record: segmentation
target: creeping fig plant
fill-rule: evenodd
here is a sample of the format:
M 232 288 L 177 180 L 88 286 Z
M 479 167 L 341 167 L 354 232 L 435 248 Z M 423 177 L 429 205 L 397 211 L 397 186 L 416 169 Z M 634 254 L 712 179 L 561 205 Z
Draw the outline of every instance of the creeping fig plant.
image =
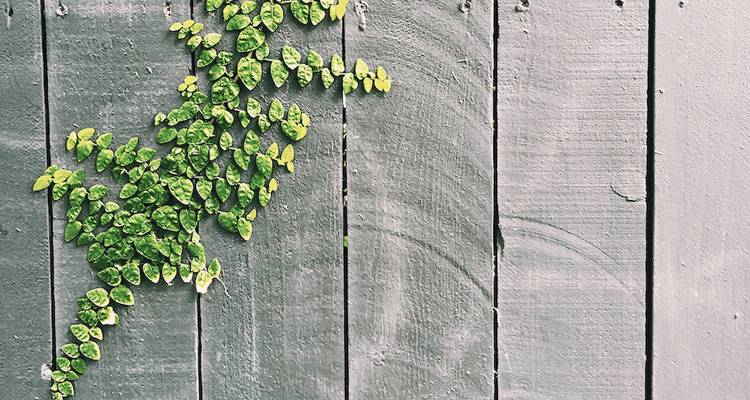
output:
M 79 163 L 92 158 L 98 174 L 109 170 L 113 179 L 121 187 L 117 193 L 101 183 L 86 187 L 84 169 L 72 171 L 52 165 L 34 182 L 33 191 L 49 189 L 54 201 L 68 197 L 67 222 L 63 235 L 64 240 L 88 247 L 87 258 L 103 286 L 91 289 L 78 299 L 78 320 L 70 326 L 71 342 L 63 345 L 52 375 L 52 400 L 74 396 L 75 383 L 87 368 L 87 363 L 102 358 L 98 342 L 103 339 L 105 326 L 120 324 L 117 306 L 135 304 L 130 287 L 140 285 L 144 278 L 154 283 L 162 281 L 171 286 L 176 279 L 194 284 L 198 293 L 205 293 L 214 280 L 219 279 L 221 267 L 217 259 L 208 260 L 199 235 L 199 222 L 207 215 L 215 214 L 221 227 L 247 241 L 251 238 L 258 207 L 266 207 L 279 187 L 278 171 L 294 172 L 295 149 L 293 144 L 307 136 L 311 122 L 309 117 L 296 103 L 286 104 L 275 98 L 265 106 L 249 94 L 268 78 L 278 89 L 290 81 L 304 88 L 318 78 L 327 90 L 339 80 L 345 95 L 361 87 L 364 92 L 389 92 L 391 79 L 382 67 L 371 68 L 362 60 L 357 60 L 352 72 L 347 72 L 343 59 L 335 53 L 327 59 L 311 49 L 304 54 L 289 45 L 273 51 L 266 39 L 281 25 L 288 13 L 301 24 L 317 25 L 327 17 L 333 22 L 344 17 L 348 0 L 267 0 L 261 4 L 253 0 L 206 0 L 206 10 L 223 18 L 227 30 L 233 33 L 235 51 L 218 51 L 216 47 L 224 36 L 220 33 L 204 33 L 204 24 L 191 20 L 173 23 L 169 28 L 195 55 L 196 67 L 204 70 L 210 89 L 206 94 L 200 90 L 198 76 L 186 76 L 177 88 L 182 100 L 180 107 L 154 115 L 154 125 L 161 127 L 156 136 L 156 143 L 170 147 L 163 151 L 141 146 L 136 136 L 113 148 L 113 135 L 88 128 L 70 133 L 65 146 Z M 275 125 L 287 139 L 283 145 L 262 136 Z M 243 128 L 244 136 L 237 138 L 228 132 L 232 126 Z M 223 168 L 217 160 L 225 152 L 229 152 L 229 160 Z

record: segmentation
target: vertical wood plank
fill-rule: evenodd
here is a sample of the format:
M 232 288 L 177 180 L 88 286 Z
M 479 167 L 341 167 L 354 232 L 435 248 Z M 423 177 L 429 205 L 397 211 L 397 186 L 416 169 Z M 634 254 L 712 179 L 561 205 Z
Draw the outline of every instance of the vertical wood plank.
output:
M 3 350 L 3 361 L 0 365 L 0 392 L 4 398 L 43 398 L 48 395 L 49 383 L 40 376 L 41 364 L 50 362 L 52 339 L 48 217 L 47 196 L 43 193 L 32 193 L 31 184 L 46 168 L 46 149 L 41 14 L 39 2 L 31 0 L 6 1 L 0 7 L 0 93 L 0 108 L 3 112 L 3 123 L 0 132 L 3 142 L 0 146 L 0 187 L 0 265 L 4 271 L 0 284 L 0 346 Z
M 357 58 L 384 65 L 394 79 L 393 91 L 385 95 L 349 95 L 346 110 L 349 254 L 348 267 L 350 398 L 355 399 L 487 399 L 493 396 L 493 274 L 492 37 L 492 2 L 475 1 L 462 11 L 455 2 L 368 0 L 358 15 L 350 10 L 346 20 L 346 62 L 351 66 Z
M 747 76 L 750 53 L 747 30 L 750 13 L 744 2 L 686 2 L 682 8 L 676 3 L 659 3 L 656 12 L 655 63 L 655 187 L 654 334 L 653 399 L 744 399 L 750 391 L 750 331 L 747 326 L 750 313 L 750 259 L 748 255 L 749 215 L 746 201 L 750 193 L 750 179 L 746 172 L 750 165 L 748 155 L 750 120 L 746 105 L 750 89 Z
M 529 8 L 519 8 L 516 0 L 499 0 L 499 26 L 497 71 L 498 157 L 498 203 L 504 248 L 499 263 L 499 329 L 498 336 L 500 399 L 560 398 L 571 399 L 641 399 L 644 395 L 644 316 L 646 204 L 645 199 L 646 154 L 648 1 L 626 1 L 619 7 L 616 2 L 595 0 L 557 1 L 531 1 Z
M 153 0 L 110 1 L 88 0 L 65 2 L 67 15 L 57 16 L 58 1 L 46 0 L 51 143 L 54 163 L 74 167 L 76 163 L 63 147 L 69 131 L 85 127 L 93 127 L 105 131 L 112 131 L 118 144 L 137 134 L 143 143 L 154 144 L 155 131 L 151 126 L 154 113 L 176 107 L 180 103 L 175 88 L 189 72 L 190 59 L 182 44 L 176 42 L 167 29 L 171 22 L 190 18 L 190 0 L 181 0 L 168 2 Z M 162 283 L 156 286 L 146 282 L 135 290 L 136 305 L 122 310 L 122 327 L 108 328 L 102 346 L 102 360 L 94 365 L 78 383 L 76 399 L 197 399 L 196 296 L 192 287 L 180 284 L 168 288 Z M 55 266 L 56 331 L 59 345 L 70 339 L 69 326 L 75 319 L 76 299 L 98 283 L 87 262 L 84 249 L 62 243 L 61 235 L 54 236 Z M 64 206 L 59 202 L 54 209 L 54 230 L 61 233 L 64 228 Z M 98 180 L 90 162 L 86 162 L 90 183 Z M 101 181 L 111 182 L 109 176 L 102 176 Z
M 325 91 L 318 77 L 305 89 L 300 89 L 295 81 L 275 90 L 267 74 L 265 86 L 252 92 L 252 96 L 260 101 L 265 112 L 273 97 L 278 97 L 286 106 L 295 101 L 312 120 L 309 134 L 295 145 L 295 173 L 290 174 L 277 167 L 278 190 L 265 210 L 256 205 L 259 212 L 249 243 L 218 226 L 214 216 L 201 226 L 201 234 L 208 253 L 221 259 L 225 293 L 217 283 L 201 298 L 203 390 L 206 399 L 340 399 L 344 398 L 343 289 L 343 265 L 341 193 L 341 149 L 342 105 L 340 89 Z M 289 44 L 305 54 L 308 47 L 326 57 L 341 52 L 341 24 L 326 21 L 315 27 L 302 27 L 288 14 L 284 25 L 269 37 L 272 57 L 279 57 L 282 45 Z M 220 14 L 210 18 L 199 3 L 195 13 L 199 20 L 209 22 L 213 32 L 224 32 Z M 263 150 L 275 140 L 283 147 L 288 141 L 275 126 L 263 136 Z M 238 126 L 233 135 L 235 142 L 242 142 L 246 130 Z M 236 36 L 228 33 L 221 46 L 232 47 Z M 290 73 L 290 80 L 296 80 L 296 73 Z M 254 123 L 249 128 L 259 132 Z M 242 181 L 249 181 L 249 173 Z

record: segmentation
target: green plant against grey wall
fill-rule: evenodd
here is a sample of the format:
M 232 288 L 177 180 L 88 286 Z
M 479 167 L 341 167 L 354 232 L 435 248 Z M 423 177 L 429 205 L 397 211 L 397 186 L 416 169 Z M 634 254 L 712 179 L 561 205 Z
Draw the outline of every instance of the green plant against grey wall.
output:
M 105 184 L 86 186 L 84 169 L 72 171 L 52 165 L 33 184 L 33 191 L 48 190 L 55 201 L 67 198 L 66 224 L 63 239 L 88 248 L 86 258 L 103 285 L 90 290 L 78 299 L 78 320 L 70 326 L 71 341 L 62 346 L 52 372 L 51 398 L 55 400 L 71 397 L 75 394 L 75 383 L 86 372 L 88 363 L 101 359 L 100 343 L 106 331 L 103 327 L 120 325 L 116 307 L 133 305 L 135 300 L 131 288 L 146 280 L 171 285 L 178 280 L 194 285 L 198 293 L 205 293 L 212 282 L 220 278 L 221 266 L 216 257 L 209 261 L 199 233 L 199 223 L 209 215 L 216 215 L 220 226 L 246 240 L 250 240 L 259 207 L 267 206 L 278 189 L 280 175 L 295 172 L 295 143 L 307 136 L 311 125 L 310 117 L 296 103 L 286 104 L 274 97 L 267 105 L 250 95 L 269 77 L 277 89 L 291 81 L 303 88 L 318 78 L 326 89 L 340 86 L 345 95 L 362 89 L 365 93 L 390 91 L 392 81 L 382 67 L 371 68 L 360 58 L 348 72 L 341 55 L 333 54 L 328 59 L 311 49 L 304 54 L 288 45 L 274 51 L 266 40 L 290 15 L 300 24 L 317 25 L 327 19 L 337 21 L 345 16 L 348 0 L 316 0 L 268 1 L 205 0 L 208 13 L 219 13 L 234 41 L 234 51 L 220 51 L 216 49 L 226 33 L 205 32 L 204 25 L 193 20 L 176 22 L 168 28 L 194 55 L 197 68 L 205 71 L 207 93 L 201 92 L 198 76 L 187 76 L 177 89 L 182 101 L 180 107 L 154 115 L 154 125 L 160 128 L 155 141 L 166 148 L 162 151 L 140 145 L 136 136 L 115 147 L 112 134 L 89 128 L 70 133 L 65 146 L 79 163 L 92 159 L 97 173 L 109 172 L 120 189 L 116 194 Z M 277 127 L 285 138 L 278 143 L 264 134 Z M 244 134 L 240 139 L 229 132 L 240 128 Z

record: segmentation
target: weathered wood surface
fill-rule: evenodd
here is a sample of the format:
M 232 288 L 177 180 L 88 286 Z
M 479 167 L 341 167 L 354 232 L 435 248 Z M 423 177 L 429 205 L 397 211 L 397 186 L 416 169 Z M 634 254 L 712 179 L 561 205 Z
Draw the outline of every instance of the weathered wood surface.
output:
M 52 162 L 73 168 L 76 164 L 71 154 L 65 152 L 64 145 L 68 132 L 77 128 L 90 127 L 113 132 L 118 145 L 137 133 L 144 143 L 153 143 L 154 129 L 150 126 L 154 115 L 159 109 L 169 110 L 180 103 L 175 88 L 190 71 L 190 59 L 181 43 L 177 43 L 166 29 L 172 21 L 190 18 L 190 4 L 188 0 L 171 1 L 171 6 L 166 8 L 164 1 L 144 0 L 102 2 L 97 0 L 66 1 L 67 13 L 63 18 L 56 14 L 58 1 L 48 0 L 46 4 L 47 44 Z M 122 327 L 107 329 L 102 346 L 102 361 L 92 366 L 77 386 L 76 399 L 198 399 L 196 326 L 197 322 L 195 289 L 191 286 L 178 284 L 170 288 L 144 283 L 135 291 L 137 304 L 122 311 Z M 75 318 L 77 298 L 99 283 L 85 258 L 85 249 L 62 243 L 61 233 L 64 228 L 64 212 L 63 203 L 54 206 L 55 289 L 56 311 L 55 331 L 60 345 L 71 338 L 68 328 Z M 95 182 L 97 176 L 87 161 L 89 182 Z M 107 175 L 101 181 L 111 182 Z
M 362 16 L 350 11 L 346 24 L 346 61 L 350 66 L 359 57 L 386 66 L 394 79 L 394 88 L 388 95 L 352 96 L 346 99 L 349 246 L 348 251 L 349 349 L 350 399 L 487 399 L 493 396 L 493 303 L 492 222 L 493 217 L 492 124 L 492 3 L 475 1 L 463 13 L 454 2 L 396 2 L 384 0 L 369 0 Z M 358 28 L 364 17 L 366 24 L 363 31 Z
M 0 282 L 0 345 L 4 358 L 0 366 L 0 391 L 2 397 L 10 399 L 33 398 L 45 398 L 48 394 L 49 383 L 40 377 L 41 364 L 50 362 L 52 351 L 49 247 L 48 234 L 49 219 L 47 196 L 43 193 L 32 193 L 31 184 L 46 168 L 46 145 L 41 22 L 41 10 L 37 1 L 25 0 L 3 4 L 0 8 L 0 90 L 0 108 L 3 112 L 3 121 L 0 133 L 3 143 L 0 147 L 0 186 L 3 194 L 0 203 L 0 267 L 4 274 Z
M 207 218 L 200 231 L 209 254 L 220 258 L 226 292 L 217 284 L 201 299 L 203 390 L 205 399 L 340 399 L 344 398 L 343 231 L 342 223 L 341 176 L 342 98 L 339 86 L 325 92 L 318 77 L 305 89 L 299 89 L 294 72 L 289 79 L 295 81 L 275 90 L 270 81 L 253 93 L 266 110 L 275 95 L 286 105 L 295 102 L 310 115 L 312 122 L 309 135 L 295 145 L 295 173 L 289 174 L 278 166 L 279 189 L 265 210 L 260 207 L 252 238 L 247 242 L 219 227 L 214 217 Z M 272 57 L 279 57 L 282 45 L 289 44 L 305 54 L 309 47 L 325 57 L 341 52 L 341 23 L 325 21 L 317 27 L 302 27 L 288 14 L 286 23 L 269 38 Z M 221 16 L 207 17 L 202 3 L 197 3 L 195 13 L 199 20 L 211 21 L 213 31 L 222 32 Z M 288 141 L 276 127 L 264 135 L 264 149 L 274 141 L 280 142 L 281 149 Z M 233 133 L 235 142 L 243 140 L 246 130 L 239 128 Z M 223 46 L 233 46 L 234 35 L 228 34 Z M 249 128 L 259 132 L 254 123 Z
M 646 205 L 645 200 L 646 152 L 648 2 L 626 0 L 622 8 L 609 1 L 530 2 L 530 8 L 519 13 L 518 0 L 500 0 L 498 9 L 497 110 L 498 127 L 497 156 L 498 203 L 503 244 L 498 270 L 499 331 L 498 340 L 500 399 L 642 399 L 644 395 L 644 318 Z
M 656 9 L 655 110 L 655 187 L 654 334 L 654 399 L 745 399 L 750 389 L 750 331 L 747 320 L 750 315 L 750 259 L 748 245 L 750 214 L 747 207 L 750 186 L 748 148 L 750 144 L 750 119 L 746 105 L 750 90 L 747 71 L 750 60 L 750 43 L 747 39 L 749 13 L 745 3 L 724 1 L 707 3 L 688 1 L 682 9 L 676 4 L 660 3 Z

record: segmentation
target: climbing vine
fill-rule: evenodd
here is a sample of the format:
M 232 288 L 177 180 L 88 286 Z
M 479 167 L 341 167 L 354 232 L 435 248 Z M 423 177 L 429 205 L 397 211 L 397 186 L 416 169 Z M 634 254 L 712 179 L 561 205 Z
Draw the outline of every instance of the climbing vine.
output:
M 33 191 L 48 190 L 55 201 L 67 198 L 66 224 L 63 239 L 88 248 L 86 258 L 103 285 L 90 290 L 78 299 L 78 320 L 70 326 L 71 341 L 62 346 L 52 372 L 51 398 L 55 400 L 72 397 L 75 392 L 75 382 L 86 372 L 89 361 L 99 361 L 102 355 L 98 342 L 104 339 L 104 327 L 120 325 L 116 306 L 133 306 L 135 299 L 130 287 L 140 285 L 144 276 L 149 282 L 172 285 L 177 279 L 194 285 L 198 293 L 205 293 L 213 281 L 220 279 L 221 265 L 216 258 L 208 260 L 199 232 L 199 223 L 209 215 L 216 215 L 220 226 L 247 241 L 251 238 L 259 207 L 266 207 L 279 187 L 278 174 L 295 172 L 295 143 L 307 136 L 311 123 L 309 116 L 295 103 L 285 104 L 275 97 L 266 105 L 250 95 L 262 82 L 270 78 L 277 89 L 290 82 L 304 88 L 317 78 L 327 90 L 339 82 L 345 95 L 362 88 L 364 92 L 389 92 L 392 81 L 382 67 L 371 68 L 360 58 L 349 73 L 341 56 L 334 54 L 327 59 L 313 50 L 307 50 L 304 58 L 299 50 L 287 45 L 274 52 L 266 40 L 282 23 L 289 13 L 301 24 L 317 25 L 327 18 L 334 21 L 344 18 L 348 0 L 267 0 L 261 4 L 253 0 L 205 0 L 207 13 L 220 13 L 227 31 L 233 33 L 235 51 L 216 50 L 225 33 L 205 33 L 205 24 L 192 20 L 173 23 L 168 29 L 194 54 L 196 67 L 205 71 L 207 93 L 201 92 L 198 76 L 188 75 L 176 88 L 183 102 L 178 108 L 156 114 L 153 123 L 160 128 L 156 136 L 156 143 L 165 147 L 162 151 L 140 145 L 137 135 L 114 148 L 113 134 L 88 128 L 69 133 L 66 148 L 79 163 L 93 158 L 96 173 L 110 172 L 113 180 L 120 188 L 116 194 L 105 184 L 86 186 L 84 169 L 72 171 L 52 164 L 33 184 Z M 282 144 L 272 140 L 263 134 L 277 126 L 286 138 Z M 245 133 L 240 141 L 228 131 L 239 125 Z M 223 153 L 228 153 L 227 162 L 221 162 Z

